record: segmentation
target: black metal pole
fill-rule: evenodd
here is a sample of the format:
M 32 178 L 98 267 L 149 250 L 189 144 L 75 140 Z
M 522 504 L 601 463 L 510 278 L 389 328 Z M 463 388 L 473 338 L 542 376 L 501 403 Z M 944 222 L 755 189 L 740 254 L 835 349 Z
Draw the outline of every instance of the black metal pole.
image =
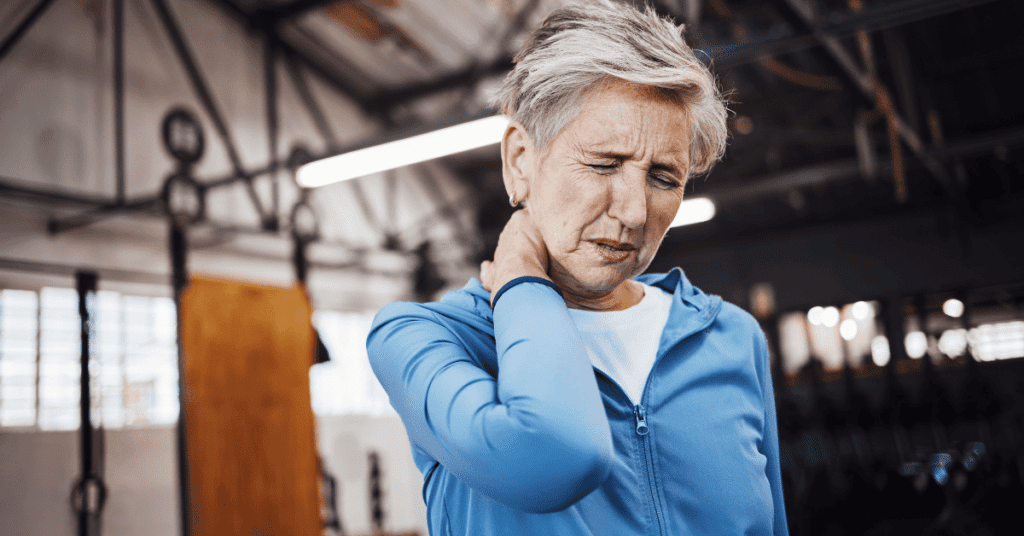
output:
M 906 334 L 904 324 L 904 318 L 901 300 L 898 296 L 890 296 L 882 301 L 884 312 L 884 318 L 886 335 L 889 341 L 890 355 L 890 359 L 889 363 L 893 364 L 908 359 L 904 344 Z
M 962 289 L 957 289 L 955 296 L 963 305 L 963 312 L 960 319 L 961 326 L 965 331 L 966 338 L 972 328 L 972 307 L 966 290 Z M 973 352 L 969 345 L 965 349 L 966 364 L 968 371 L 972 374 L 977 372 L 978 364 Z
M 914 302 L 915 312 L 918 324 L 918 328 L 925 337 L 926 345 L 925 353 L 922 357 L 922 364 L 925 381 L 925 389 L 929 389 L 934 381 L 934 365 L 927 350 L 929 335 L 927 327 L 927 316 L 925 295 L 919 294 L 914 297 Z
M 175 309 L 177 313 L 177 340 L 178 362 L 179 414 L 177 426 L 178 469 L 181 524 L 181 535 L 186 536 L 191 535 L 191 501 L 188 462 L 186 412 L 185 355 L 183 350 L 181 337 L 182 329 L 181 295 L 187 284 L 187 238 L 185 229 L 171 218 L 169 242 L 172 271 L 172 283 L 174 294 Z
M 297 280 L 304 285 L 306 284 L 308 275 L 308 261 L 307 252 L 308 240 L 293 233 L 293 264 Z
M 885 329 L 885 333 L 889 343 L 890 357 L 884 368 L 886 381 L 886 389 L 890 396 L 895 396 L 899 391 L 897 387 L 897 364 L 907 359 L 906 349 L 904 344 L 905 336 L 904 318 L 901 301 L 898 296 L 890 296 L 881 300 Z
M 268 161 L 272 163 L 277 161 L 278 129 L 278 107 L 276 61 L 278 54 L 277 37 L 273 30 L 268 28 L 265 32 L 264 68 L 265 72 L 265 89 L 268 141 Z M 264 228 L 272 225 L 271 230 L 277 229 L 280 209 L 279 173 L 272 173 L 271 178 L 272 197 L 271 206 L 272 215 L 269 220 L 263 222 Z
M 94 294 L 97 288 L 97 275 L 93 272 L 78 271 L 76 275 L 80 321 L 81 361 L 80 388 L 80 438 L 82 483 L 81 506 L 78 512 L 78 536 L 90 536 L 90 495 L 84 483 L 90 481 L 94 475 L 93 430 L 91 418 L 90 368 L 89 370 L 91 333 L 91 322 L 88 304 L 89 295 Z
M 113 0 L 113 73 L 115 149 L 116 204 L 120 206 L 125 203 L 125 148 L 124 89 L 124 23 L 123 14 L 124 0 Z
M 4 57 L 17 43 L 53 2 L 53 0 L 41 0 L 36 6 L 21 22 L 7 38 L 0 45 L 0 62 Z

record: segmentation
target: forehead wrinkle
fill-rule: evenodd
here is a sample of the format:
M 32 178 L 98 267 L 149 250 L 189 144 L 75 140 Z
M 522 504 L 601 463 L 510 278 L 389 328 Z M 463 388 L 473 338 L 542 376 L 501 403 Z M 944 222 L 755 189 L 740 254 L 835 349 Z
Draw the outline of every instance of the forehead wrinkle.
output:
M 685 128 L 677 135 L 656 135 L 650 130 L 669 130 L 676 114 L 665 113 L 664 104 L 684 115 L 682 124 L 689 124 L 688 109 L 658 89 L 618 82 L 594 87 L 585 93 L 578 114 L 550 145 L 549 149 L 563 141 L 563 151 L 571 151 L 577 158 L 597 155 L 614 157 L 618 159 L 639 161 L 651 167 L 667 169 L 686 177 L 689 173 L 690 149 Z
M 636 128 L 635 124 L 639 121 L 637 115 L 621 108 L 617 107 L 595 115 L 592 126 L 581 130 L 586 143 L 585 152 L 612 155 L 622 158 L 632 158 L 636 156 L 643 144 L 643 128 Z
M 690 152 L 686 130 L 682 132 L 663 136 L 650 135 L 646 137 L 653 149 L 652 162 L 654 167 L 668 168 L 684 175 L 688 175 Z M 644 107 L 643 116 L 647 119 L 648 114 L 650 123 L 661 122 L 652 126 L 652 130 L 664 130 L 675 133 L 671 126 L 672 118 L 667 114 L 661 114 L 658 106 Z M 684 114 L 683 123 L 687 124 L 686 110 L 672 106 Z

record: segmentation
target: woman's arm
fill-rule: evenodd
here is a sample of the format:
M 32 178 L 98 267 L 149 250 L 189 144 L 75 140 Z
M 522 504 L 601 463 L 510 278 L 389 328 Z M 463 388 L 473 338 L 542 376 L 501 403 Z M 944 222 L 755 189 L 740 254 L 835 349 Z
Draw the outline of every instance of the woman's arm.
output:
M 788 536 L 788 529 L 783 492 L 780 462 L 778 428 L 773 385 L 771 375 L 770 356 L 766 339 L 763 333 L 758 329 L 758 339 L 755 346 L 757 353 L 765 411 L 764 429 L 762 443 L 762 454 L 767 457 L 766 472 L 773 497 L 774 513 L 774 536 Z
M 472 362 L 454 334 L 438 322 L 426 308 L 412 304 L 392 304 L 379 313 L 367 342 L 371 364 L 406 426 L 411 440 L 467 485 L 504 504 L 535 513 L 562 510 L 591 491 L 607 477 L 612 454 L 610 432 L 595 378 L 581 341 L 557 292 L 538 283 L 524 283 L 511 288 L 502 296 L 494 313 L 499 372 L 496 380 Z
M 506 505 L 532 512 L 551 512 L 567 507 L 597 487 L 609 474 L 612 452 L 610 431 L 592 368 L 581 339 L 558 292 L 543 284 L 528 282 L 511 286 L 494 306 L 494 324 L 499 373 L 496 380 L 473 362 L 462 342 L 428 308 L 414 304 L 391 304 L 378 314 L 367 342 L 371 365 L 403 421 L 412 441 L 467 485 Z M 523 210 L 512 217 L 500 240 L 494 263 L 487 264 L 483 284 L 493 293 L 515 275 L 545 275 L 543 247 Z

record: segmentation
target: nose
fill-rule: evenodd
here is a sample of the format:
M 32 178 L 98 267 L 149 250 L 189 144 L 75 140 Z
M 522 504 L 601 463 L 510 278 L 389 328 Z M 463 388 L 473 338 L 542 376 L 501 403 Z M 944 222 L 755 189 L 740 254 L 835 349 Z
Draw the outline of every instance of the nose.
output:
M 647 215 L 647 203 L 646 170 L 630 169 L 620 175 L 619 180 L 613 181 L 610 206 L 608 210 L 608 215 L 617 220 L 628 229 L 641 229 L 645 223 Z

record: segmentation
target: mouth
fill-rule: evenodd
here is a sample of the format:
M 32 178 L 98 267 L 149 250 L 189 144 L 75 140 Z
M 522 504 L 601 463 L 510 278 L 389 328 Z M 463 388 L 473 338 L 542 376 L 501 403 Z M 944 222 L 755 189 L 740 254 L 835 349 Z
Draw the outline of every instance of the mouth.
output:
M 637 247 L 630 243 L 621 242 L 613 240 L 601 239 L 594 239 L 593 242 L 602 248 L 613 251 L 632 251 L 637 249 Z
M 628 243 L 620 242 L 613 240 L 596 239 L 591 241 L 595 245 L 598 252 L 608 260 L 617 261 L 625 260 L 627 258 L 638 249 L 635 245 Z

